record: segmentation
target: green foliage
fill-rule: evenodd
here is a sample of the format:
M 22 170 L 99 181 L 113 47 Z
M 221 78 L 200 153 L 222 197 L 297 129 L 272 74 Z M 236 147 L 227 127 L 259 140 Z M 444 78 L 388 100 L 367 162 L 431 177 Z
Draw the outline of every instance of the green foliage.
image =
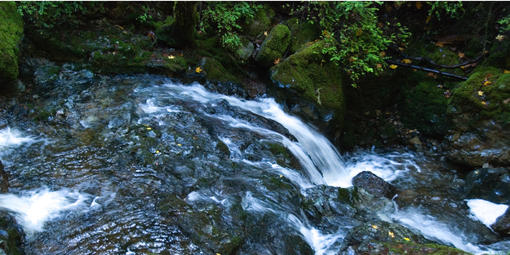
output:
M 352 85 L 356 87 L 356 81 L 369 74 L 373 74 L 377 75 L 382 73 L 385 62 L 385 51 L 391 44 L 405 44 L 406 40 L 410 35 L 405 28 L 397 22 L 387 22 L 384 24 L 380 22 L 377 15 L 379 2 L 310 2 L 308 6 L 304 5 L 301 7 L 292 11 L 291 14 L 307 13 L 307 19 L 318 22 L 323 30 L 322 37 L 326 43 L 322 51 L 325 54 L 329 55 L 331 61 L 336 64 L 343 67 L 352 81 Z
M 56 26 L 67 24 L 71 24 L 75 25 L 80 21 L 74 17 L 77 15 L 83 15 L 88 13 L 90 9 L 86 6 L 92 6 L 96 3 L 91 3 L 86 5 L 82 2 L 56 2 L 50 1 L 32 2 L 22 1 L 17 3 L 17 10 L 19 14 L 23 16 L 26 22 L 38 28 L 47 29 L 51 29 Z
M 18 67 L 18 63 L 19 47 L 23 33 L 23 23 L 21 17 L 16 12 L 16 5 L 12 2 L 0 2 L 0 79 L 0 87 L 6 83 L 10 83 L 16 80 L 19 72 Z
M 500 26 L 500 32 L 503 33 L 510 31 L 510 15 L 508 15 L 498 20 L 497 22 Z
M 453 18 L 459 19 L 465 11 L 462 2 L 459 1 L 457 2 L 435 1 L 430 3 L 430 8 L 428 12 L 429 16 L 435 15 L 439 21 L 440 20 L 442 16 L 443 17 L 447 16 Z
M 204 32 L 210 30 L 215 31 L 219 36 L 222 46 L 230 50 L 234 50 L 242 44 L 238 34 L 242 29 L 242 24 L 245 24 L 254 17 L 256 12 L 261 6 L 257 4 L 242 2 L 238 2 L 234 3 L 230 2 L 218 2 L 216 3 L 210 3 L 204 11 L 203 11 L 200 24 L 201 31 Z
M 153 21 L 153 17 L 151 14 L 153 10 L 152 9 L 152 8 L 146 5 L 143 5 L 142 7 L 143 13 L 136 18 L 136 20 L 142 24 L 149 24 Z

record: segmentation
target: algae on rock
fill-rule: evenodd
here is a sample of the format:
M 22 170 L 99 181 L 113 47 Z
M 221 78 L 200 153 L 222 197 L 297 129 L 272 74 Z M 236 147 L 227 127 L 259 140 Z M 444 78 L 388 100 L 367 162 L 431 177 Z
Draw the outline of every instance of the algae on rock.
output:
M 0 84 L 13 84 L 17 78 L 19 73 L 18 65 L 19 47 L 23 33 L 23 21 L 21 17 L 18 13 L 14 2 L 0 2 L 0 18 L 3 22 L 0 22 Z

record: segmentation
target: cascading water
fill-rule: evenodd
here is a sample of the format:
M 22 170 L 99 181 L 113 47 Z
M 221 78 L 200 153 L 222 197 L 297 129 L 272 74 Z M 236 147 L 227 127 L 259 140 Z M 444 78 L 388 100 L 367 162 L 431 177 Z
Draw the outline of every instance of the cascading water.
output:
M 350 187 L 352 178 L 361 171 L 368 170 L 387 180 L 408 185 L 406 181 L 422 174 L 413 154 L 407 153 L 377 154 L 373 152 L 364 152 L 342 157 L 326 138 L 298 118 L 287 114 L 274 99 L 245 100 L 208 91 L 200 84 L 184 85 L 155 76 L 119 77 L 107 79 L 77 91 L 67 91 L 57 86 L 47 96 L 58 95 L 51 103 L 43 104 L 41 108 L 57 105 L 66 118 L 53 120 L 51 128 L 45 128 L 46 123 L 32 122 L 30 131 L 23 133 L 10 129 L 0 130 L 0 148 L 7 152 L 0 155 L 11 175 L 11 194 L 0 195 L 0 207 L 16 212 L 19 222 L 31 235 L 28 241 L 29 254 L 120 254 L 154 253 L 191 254 L 228 253 L 226 244 L 237 244 L 239 253 L 278 254 L 337 254 L 347 233 L 359 223 L 347 206 L 341 203 L 325 187 Z M 439 241 L 476 252 L 469 240 L 451 240 L 446 236 L 434 236 Z M 405 225 L 412 225 L 412 215 L 424 215 L 401 210 L 391 217 Z M 321 203 L 327 205 L 326 217 L 312 215 Z M 46 139 L 52 142 L 39 142 Z

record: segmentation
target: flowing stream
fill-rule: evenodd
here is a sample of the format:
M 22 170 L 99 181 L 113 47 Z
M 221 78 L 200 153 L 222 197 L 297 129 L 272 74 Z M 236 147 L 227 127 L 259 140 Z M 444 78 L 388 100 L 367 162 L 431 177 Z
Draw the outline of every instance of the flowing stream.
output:
M 361 171 L 371 171 L 401 189 L 422 189 L 429 200 L 400 209 L 396 206 L 384 211 L 373 210 L 382 219 L 404 225 L 431 240 L 475 253 L 506 251 L 510 245 L 503 241 L 485 246 L 476 228 L 483 225 L 449 186 L 458 178 L 454 173 L 437 171 L 430 163 L 433 159 L 403 151 L 393 152 L 362 151 L 342 156 L 329 141 L 315 129 L 287 112 L 272 98 L 247 100 L 214 92 L 197 83 L 185 84 L 157 76 L 92 77 L 88 73 L 85 81 L 62 77 L 41 92 L 30 113 L 8 116 L 9 127 L 0 130 L 0 157 L 10 175 L 10 193 L 0 195 L 0 207 L 13 213 L 27 234 L 27 254 L 210 254 L 233 251 L 243 254 L 337 254 L 342 251 L 348 254 L 344 241 L 350 230 L 365 220 L 353 207 L 337 199 L 338 188 L 349 188 L 353 177 Z M 47 113 L 52 113 L 41 121 L 28 116 Z M 444 197 L 433 192 L 444 192 Z

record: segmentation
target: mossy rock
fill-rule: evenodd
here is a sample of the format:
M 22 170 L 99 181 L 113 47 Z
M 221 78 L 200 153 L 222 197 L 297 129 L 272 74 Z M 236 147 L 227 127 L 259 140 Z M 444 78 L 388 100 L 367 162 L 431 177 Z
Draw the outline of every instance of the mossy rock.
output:
M 306 43 L 313 41 L 320 38 L 320 28 L 317 23 L 315 23 L 308 21 L 303 22 L 296 18 L 292 18 L 287 21 L 286 24 L 289 28 L 291 32 L 291 42 L 288 50 L 292 53 L 296 52 L 306 46 Z
M 168 45 L 175 45 L 176 42 L 173 36 L 171 36 L 173 33 L 175 18 L 171 16 L 168 16 L 165 20 L 154 23 L 155 31 L 156 36 L 158 41 L 162 41 L 164 43 Z
M 237 49 L 235 51 L 235 55 L 240 59 L 242 63 L 246 62 L 252 55 L 255 49 L 255 47 L 253 43 L 246 38 L 245 37 L 241 37 L 241 43 Z
M 272 19 L 275 15 L 275 11 L 271 8 L 269 6 L 265 5 L 264 7 L 258 10 L 257 11 L 254 18 L 251 20 L 247 26 L 246 31 L 249 36 L 256 37 L 260 35 L 264 32 L 269 30 L 271 26 L 271 21 Z
M 444 95 L 444 90 L 438 86 L 438 82 L 430 81 L 422 81 L 415 87 L 404 90 L 404 100 L 402 110 L 402 121 L 409 129 L 418 129 L 422 134 L 441 137 L 445 135 L 450 127 L 451 124 L 447 115 L 447 99 Z
M 440 65 L 454 65 L 460 63 L 458 54 L 446 47 L 440 47 L 432 43 L 425 43 L 421 41 L 417 41 L 410 44 L 408 48 L 406 49 L 406 53 L 417 57 L 424 57 L 429 59 Z
M 493 66 L 506 69 L 510 69 L 510 40 L 506 39 L 505 39 L 501 41 L 495 40 L 489 51 L 489 53 L 485 62 L 484 61 L 484 65 Z
M 212 81 L 229 82 L 239 83 L 240 79 L 228 71 L 219 61 L 214 58 L 210 57 L 204 57 L 201 61 L 201 68 L 202 68 L 206 78 L 207 79 Z
M 14 2 L 0 2 L 0 79 L 0 84 L 14 84 L 14 82 L 17 78 L 19 73 L 18 65 L 19 47 L 23 34 L 23 22 L 21 17 L 18 13 Z
M 271 68 L 271 79 L 281 87 L 290 88 L 294 89 L 306 99 L 315 102 L 324 107 L 335 111 L 335 119 L 341 122 L 343 118 L 345 103 L 342 85 L 342 76 L 339 68 L 334 64 L 327 61 L 325 56 L 323 56 L 321 50 L 324 46 L 324 41 L 319 41 L 295 53 L 277 65 Z
M 453 91 L 452 97 L 449 101 L 449 111 L 454 114 L 464 113 L 475 116 L 480 119 L 492 119 L 501 121 L 505 124 L 510 124 L 510 73 L 504 73 L 501 69 L 493 67 L 479 67 L 469 77 L 469 79 L 459 84 Z
M 286 25 L 280 24 L 274 27 L 269 34 L 262 44 L 260 50 L 257 55 L 255 59 L 259 63 L 264 66 L 271 66 L 276 60 L 281 58 L 289 46 L 291 33 L 289 29 Z
M 393 242 L 381 243 L 381 245 L 387 249 L 385 254 L 414 254 L 419 255 L 423 254 L 444 255 L 469 255 L 471 254 L 455 248 L 438 244 L 428 243 L 430 244 L 419 244 L 412 242 L 403 242 Z M 381 254 L 380 252 L 376 254 Z

